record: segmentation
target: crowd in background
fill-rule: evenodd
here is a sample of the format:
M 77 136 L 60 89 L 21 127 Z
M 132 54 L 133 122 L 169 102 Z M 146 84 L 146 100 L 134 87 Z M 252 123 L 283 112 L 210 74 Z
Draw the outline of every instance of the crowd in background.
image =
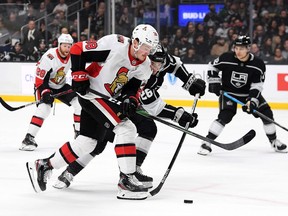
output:
M 2 3 L 11 3 L 0 7 L 0 61 L 16 61 L 21 62 L 25 61 L 36 62 L 51 47 L 57 46 L 57 37 L 62 33 L 70 33 L 75 41 L 89 40 L 96 40 L 105 35 L 105 22 L 107 10 L 106 1 L 83 0 L 83 7 L 80 11 L 80 18 L 79 23 L 76 16 L 68 16 L 69 5 L 76 1 L 68 0 L 53 0 L 33 1 L 28 5 L 23 7 L 24 0 L 7 0 Z M 225 5 L 218 13 L 215 9 L 215 2 L 207 3 L 210 11 L 205 16 L 203 22 L 198 23 L 188 22 L 185 27 L 178 27 L 178 6 L 182 1 L 160 0 L 161 4 L 164 8 L 164 14 L 167 18 L 167 23 L 162 24 L 160 30 L 160 36 L 162 44 L 169 53 L 180 57 L 184 63 L 189 63 L 193 64 L 206 63 L 225 52 L 231 50 L 233 40 L 240 34 L 249 35 L 249 1 L 245 0 L 231 1 L 233 0 L 216 1 Z M 253 31 L 251 52 L 263 59 L 266 64 L 288 64 L 288 18 L 287 14 L 288 4 L 283 0 L 253 0 Z M 156 11 L 156 1 L 150 0 L 115 0 L 116 5 L 115 12 L 115 32 L 126 36 L 130 35 L 132 30 L 137 24 L 145 22 L 144 13 Z M 52 18 L 49 18 L 49 26 L 45 25 L 44 19 L 38 22 L 38 20 L 46 14 L 52 14 Z M 81 32 L 79 39 L 77 35 L 78 24 Z M 92 23 L 88 27 L 88 18 Z

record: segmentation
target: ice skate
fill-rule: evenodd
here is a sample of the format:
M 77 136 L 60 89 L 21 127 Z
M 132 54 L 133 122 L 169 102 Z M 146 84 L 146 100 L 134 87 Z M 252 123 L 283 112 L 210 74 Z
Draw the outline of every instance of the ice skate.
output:
M 276 151 L 275 152 L 283 153 L 287 153 L 288 152 L 287 145 L 283 144 L 282 142 L 277 139 L 276 139 L 272 141 L 271 140 L 271 144 L 272 148 Z
M 118 191 L 119 189 L 117 196 L 118 199 L 137 200 L 142 200 L 147 198 L 148 194 L 148 189 L 146 188 L 144 188 L 143 184 L 136 178 L 134 173 L 132 174 L 128 174 L 120 173 L 120 179 L 118 185 Z
M 202 143 L 198 152 L 199 155 L 201 155 L 205 156 L 211 153 L 212 151 L 211 144 L 207 142 L 202 142 Z
M 19 150 L 26 151 L 34 151 L 37 147 L 38 146 L 34 139 L 34 138 L 31 134 L 27 133 L 25 137 L 20 148 L 19 149 Z
M 43 191 L 47 190 L 46 189 L 47 180 L 51 177 L 52 173 L 52 168 L 49 164 L 48 159 L 39 159 L 34 162 L 28 162 L 27 161 L 26 166 L 29 176 L 30 180 L 34 189 L 36 193 Z
M 66 169 L 58 178 L 58 179 L 53 185 L 54 188 L 61 189 L 68 188 L 73 180 L 74 176 Z
M 153 187 L 153 178 L 143 174 L 142 170 L 140 166 L 136 166 L 136 168 L 135 177 L 143 184 L 144 188 L 147 188 L 148 189 Z

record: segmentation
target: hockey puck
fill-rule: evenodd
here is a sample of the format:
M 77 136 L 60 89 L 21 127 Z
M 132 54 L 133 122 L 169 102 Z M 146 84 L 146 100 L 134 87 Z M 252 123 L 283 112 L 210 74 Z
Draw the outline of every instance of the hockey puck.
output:
M 184 203 L 191 204 L 193 203 L 193 200 L 184 200 Z

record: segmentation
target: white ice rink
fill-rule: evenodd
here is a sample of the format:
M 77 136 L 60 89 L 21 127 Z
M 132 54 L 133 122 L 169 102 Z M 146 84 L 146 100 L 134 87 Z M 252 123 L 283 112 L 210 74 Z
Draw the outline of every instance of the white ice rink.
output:
M 155 196 L 143 201 L 132 201 L 120 200 L 116 199 L 118 178 L 119 174 L 113 144 L 109 143 L 103 154 L 95 158 L 74 180 L 69 189 L 63 190 L 53 189 L 52 184 L 63 170 L 55 170 L 45 192 L 37 194 L 33 191 L 24 163 L 40 158 L 48 157 L 65 142 L 73 139 L 72 116 L 72 110 L 59 102 L 56 106 L 55 116 L 51 112 L 35 140 L 40 144 L 35 152 L 23 152 L 18 150 L 26 132 L 35 107 L 31 106 L 14 112 L 7 111 L 0 104 L 0 120 L 1 124 L 0 137 L 0 216 L 51 216 L 55 215 L 76 216 L 120 216 L 156 215 L 171 216 L 194 216 L 288 216 L 288 154 L 274 153 L 263 131 L 261 121 L 238 110 L 238 114 L 225 129 L 217 141 L 228 142 L 236 140 L 251 129 L 255 129 L 257 134 L 255 138 L 245 146 L 233 151 L 226 151 L 217 147 L 213 147 L 213 154 L 205 157 L 197 154 L 201 141 L 191 136 L 187 135 L 177 159 L 161 191 Z M 144 173 L 150 175 L 154 178 L 154 186 L 158 185 L 164 174 L 170 162 L 178 144 L 182 133 L 165 125 L 158 124 L 158 134 L 151 148 L 150 152 L 143 166 Z M 195 108 L 199 116 L 199 124 L 193 131 L 205 136 L 210 124 L 217 116 L 217 109 L 211 108 Z M 277 122 L 287 127 L 288 110 L 275 110 L 274 114 Z M 282 141 L 288 143 L 288 133 L 277 126 L 278 138 Z M 183 199 L 193 200 L 194 204 L 184 204 Z M 18 106 L 26 103 L 8 103 L 13 106 Z

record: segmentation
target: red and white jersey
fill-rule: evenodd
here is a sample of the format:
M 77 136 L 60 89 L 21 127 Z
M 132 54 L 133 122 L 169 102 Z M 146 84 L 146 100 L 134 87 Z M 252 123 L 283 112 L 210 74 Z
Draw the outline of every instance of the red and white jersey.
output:
M 44 84 L 45 88 L 61 89 L 65 84 L 66 82 L 66 76 L 69 71 L 71 67 L 71 63 L 70 54 L 64 59 L 60 56 L 58 49 L 59 48 L 51 48 L 44 54 L 37 64 L 35 83 L 36 88 Z
M 116 95 L 130 79 L 135 78 L 144 82 L 148 80 L 152 73 L 150 66 L 151 62 L 148 56 L 144 61 L 140 61 L 132 57 L 130 50 L 130 39 L 121 35 L 112 34 L 103 37 L 97 41 L 85 41 L 74 44 L 71 49 L 72 61 L 72 72 L 86 69 L 82 67 L 88 62 L 93 62 L 86 70 L 89 73 L 90 88 L 110 97 Z M 85 96 L 89 96 L 90 92 Z M 95 98 L 95 95 L 90 95 Z

